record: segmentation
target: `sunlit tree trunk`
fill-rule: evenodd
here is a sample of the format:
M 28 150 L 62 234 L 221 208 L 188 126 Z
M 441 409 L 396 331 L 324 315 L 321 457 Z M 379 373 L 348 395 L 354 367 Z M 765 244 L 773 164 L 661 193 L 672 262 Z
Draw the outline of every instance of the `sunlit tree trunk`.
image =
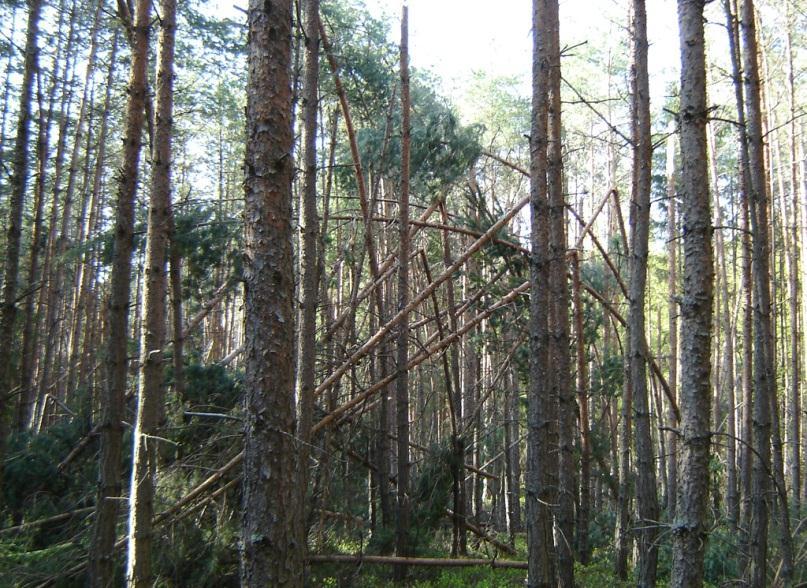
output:
M 291 221 L 293 158 L 291 59 L 292 41 L 292 4 L 290 0 L 250 0 L 248 12 L 247 151 L 246 156 L 245 205 L 246 250 L 245 267 L 245 416 L 246 420 L 242 511 L 241 584 L 246 587 L 285 586 L 303 586 L 305 539 L 300 535 L 302 511 L 296 486 L 297 446 L 292 439 L 295 432 L 294 377 L 294 288 Z
M 146 243 L 146 257 L 143 320 L 141 333 L 139 386 L 133 445 L 131 482 L 129 497 L 129 526 L 126 582 L 131 587 L 145 588 L 154 585 L 152 566 L 154 498 L 157 457 L 158 429 L 164 401 L 163 350 L 166 329 L 168 284 L 166 262 L 168 258 L 171 214 L 174 53 L 176 25 L 176 0 L 160 0 L 161 17 L 157 59 L 156 104 L 152 158 L 152 172 Z
M 151 4 L 150 0 L 138 0 L 135 6 L 135 17 L 130 37 L 132 52 L 129 79 L 122 167 L 119 173 L 115 214 L 115 227 L 107 325 L 108 340 L 106 352 L 106 377 L 101 404 L 100 438 L 101 448 L 96 514 L 90 551 L 90 584 L 94 587 L 107 587 L 113 584 L 115 531 L 118 505 L 122 492 L 121 469 L 124 404 L 127 386 L 129 311 L 134 222 L 134 203 L 137 187 L 142 135 L 145 116 L 144 112 Z

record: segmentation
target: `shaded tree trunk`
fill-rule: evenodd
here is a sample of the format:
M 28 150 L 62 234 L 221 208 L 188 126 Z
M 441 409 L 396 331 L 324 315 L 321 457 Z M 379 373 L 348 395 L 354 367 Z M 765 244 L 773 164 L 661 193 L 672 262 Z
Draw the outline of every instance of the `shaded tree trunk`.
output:
M 677 510 L 674 526 L 671 586 L 682 587 L 700 586 L 703 582 L 705 549 L 707 537 L 706 522 L 709 480 L 710 434 L 711 330 L 713 298 L 712 232 L 709 194 L 706 125 L 707 120 L 705 50 L 703 19 L 704 0 L 679 0 L 678 9 L 681 55 L 681 146 L 682 206 L 684 233 L 684 288 L 680 306 L 682 318 L 681 341 L 681 437 Z
M 645 314 L 645 300 L 649 235 L 652 150 L 648 64 L 647 14 L 644 0 L 633 0 L 633 58 L 632 73 L 633 151 L 632 200 L 630 213 L 631 235 L 628 334 L 629 338 L 628 363 L 633 395 L 633 414 L 636 427 L 636 462 L 637 476 L 636 493 L 638 508 L 638 547 L 639 555 L 637 581 L 638 586 L 655 586 L 658 557 L 657 537 L 658 533 L 659 509 L 656 481 L 656 471 L 651 430 L 649 398 L 646 369 Z
M 409 453 L 409 411 L 408 344 L 409 330 L 408 317 L 404 316 L 397 326 L 396 383 L 397 475 L 397 500 L 396 555 L 405 558 L 409 553 L 409 530 L 410 522 L 409 487 L 410 466 Z M 399 232 L 398 311 L 402 312 L 407 308 L 409 301 L 409 260 L 411 247 L 409 233 L 410 115 L 409 63 L 408 46 L 408 6 L 404 5 L 402 14 L 400 56 L 402 125 L 401 160 L 401 178 L 399 208 Z M 405 578 L 407 568 L 403 566 L 396 566 L 396 577 Z
M 8 204 L 8 217 L 5 262 L 3 277 L 2 304 L 0 311 L 0 464 L 4 461 L 9 422 L 8 403 L 11 398 L 14 373 L 12 362 L 14 348 L 13 344 L 17 311 L 17 293 L 24 204 L 29 174 L 29 150 L 31 107 L 33 92 L 34 75 L 38 67 L 38 43 L 40 19 L 43 4 L 42 0 L 30 0 L 28 7 L 28 18 L 16 137 L 12 163 L 11 188 Z M 0 468 L 0 489 L 2 489 L 2 468 Z
M 547 171 L 547 150 L 549 139 L 548 119 L 550 70 L 556 62 L 552 58 L 552 35 L 549 4 L 557 5 L 557 0 L 533 0 L 532 122 L 530 140 L 531 253 L 530 260 L 530 315 L 529 328 L 530 350 L 530 376 L 527 419 L 528 435 L 527 445 L 526 510 L 528 560 L 528 587 L 533 588 L 552 587 L 556 585 L 556 568 L 552 528 L 552 491 L 549 482 L 552 472 L 557 473 L 557 458 L 553 449 L 549 446 L 551 421 L 551 396 L 549 362 L 550 355 L 549 308 L 549 222 L 550 216 Z

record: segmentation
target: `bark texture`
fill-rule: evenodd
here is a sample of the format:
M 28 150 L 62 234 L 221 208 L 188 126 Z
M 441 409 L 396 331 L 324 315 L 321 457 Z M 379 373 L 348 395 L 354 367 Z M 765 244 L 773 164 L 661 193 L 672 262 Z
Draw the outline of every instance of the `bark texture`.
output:
M 631 241 L 628 332 L 629 340 L 629 374 L 633 395 L 637 479 L 636 492 L 639 519 L 637 523 L 638 548 L 639 552 L 637 582 L 638 586 L 655 586 L 658 556 L 657 538 L 658 534 L 659 508 L 656 484 L 656 468 L 651 431 L 650 409 L 646 370 L 645 303 L 649 235 L 652 149 L 648 64 L 647 15 L 644 0 L 633 0 L 633 64 L 632 68 L 633 156 L 632 198 L 630 211 Z
M 527 427 L 527 462 L 525 506 L 529 570 L 527 583 L 530 588 L 548 588 L 556 585 L 556 564 L 553 543 L 551 501 L 551 490 L 547 481 L 552 471 L 557 472 L 557 456 L 548 445 L 549 440 L 551 393 L 550 387 L 549 352 L 549 202 L 547 179 L 548 115 L 548 85 L 551 65 L 551 35 L 548 28 L 549 16 L 549 2 L 558 3 L 554 0 L 533 0 L 533 39 L 532 108 L 530 146 L 531 255 L 530 260 L 530 313 L 529 328 L 530 350 L 530 380 L 528 392 Z
M 242 512 L 241 586 L 303 586 L 304 554 L 299 493 L 295 485 L 298 447 L 292 439 L 295 432 L 294 373 L 294 290 L 291 215 L 293 160 L 291 61 L 292 35 L 292 0 L 251 0 L 248 9 L 248 32 L 247 136 L 245 195 L 245 404 L 245 440 Z
M 681 368 L 680 405 L 681 411 L 679 477 L 676 519 L 673 526 L 673 556 L 671 586 L 682 587 L 700 586 L 703 581 L 703 561 L 707 538 L 706 521 L 709 480 L 711 383 L 711 336 L 714 274 L 712 254 L 712 233 L 709 192 L 706 129 L 707 116 L 705 52 L 703 18 L 704 0 L 679 0 L 678 9 L 681 55 L 680 125 L 681 131 L 681 201 L 684 259 L 684 284 L 680 306 L 682 319 L 681 338 Z

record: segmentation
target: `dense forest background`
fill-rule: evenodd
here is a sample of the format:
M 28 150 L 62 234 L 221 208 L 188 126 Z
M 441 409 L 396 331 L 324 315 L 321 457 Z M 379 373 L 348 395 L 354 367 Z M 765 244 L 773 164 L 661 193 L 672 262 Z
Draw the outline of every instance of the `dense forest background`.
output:
M 376 586 L 395 581 L 421 586 L 620 586 L 795 586 L 807 581 L 807 339 L 807 167 L 804 119 L 807 5 L 799 0 L 679 0 L 680 80 L 655 69 L 650 45 L 645 0 L 590 3 L 603 17 L 568 40 L 565 26 L 575 18 L 554 0 L 534 0 L 532 83 L 479 71 L 452 97 L 435 75 L 409 62 L 407 12 L 378 18 L 359 0 L 259 0 L 223 12 L 200 1 L 150 0 L 1 0 L 0 299 L 0 586 Z

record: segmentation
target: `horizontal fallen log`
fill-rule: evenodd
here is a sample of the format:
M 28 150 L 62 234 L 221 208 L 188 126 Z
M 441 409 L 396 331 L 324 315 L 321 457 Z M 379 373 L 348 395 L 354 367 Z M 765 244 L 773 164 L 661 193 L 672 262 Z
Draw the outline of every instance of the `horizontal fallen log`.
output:
M 308 557 L 309 563 L 333 563 L 356 564 L 400 565 L 415 566 L 440 567 L 466 567 L 481 566 L 506 569 L 527 569 L 528 563 L 524 561 L 489 559 L 460 559 L 403 557 L 387 556 L 357 555 L 329 554 L 313 554 Z
M 86 507 L 80 509 L 29 522 L 14 526 L 0 529 L 0 535 L 24 531 L 41 526 L 58 523 L 80 515 L 92 513 L 96 509 L 93 507 Z

